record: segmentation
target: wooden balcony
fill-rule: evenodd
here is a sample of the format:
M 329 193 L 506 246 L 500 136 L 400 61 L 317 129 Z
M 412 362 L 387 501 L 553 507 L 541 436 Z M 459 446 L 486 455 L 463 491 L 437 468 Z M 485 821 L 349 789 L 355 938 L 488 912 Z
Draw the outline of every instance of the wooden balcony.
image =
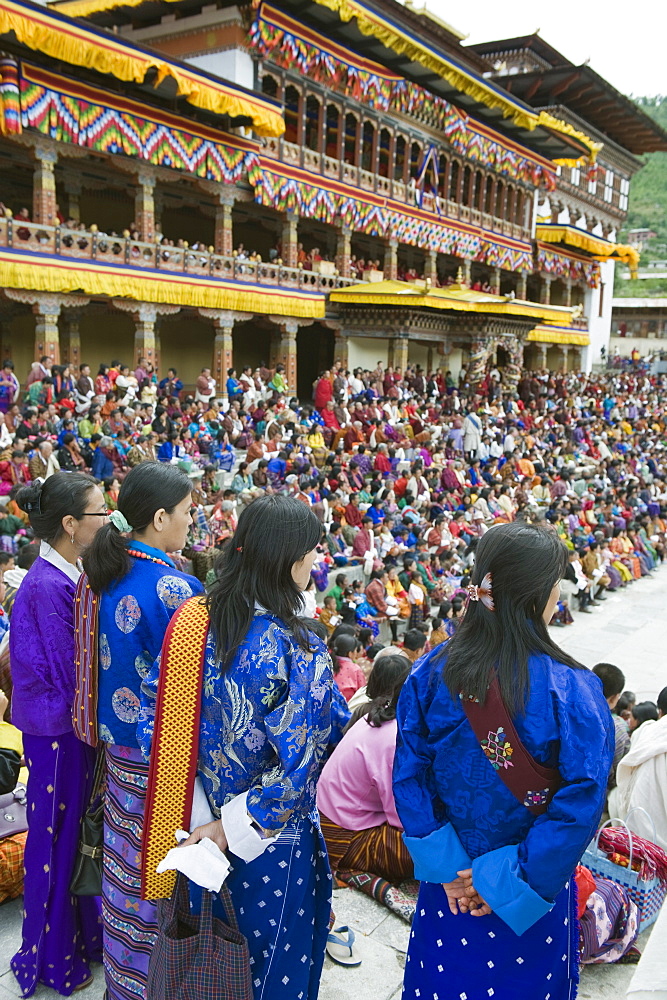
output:
M 63 226 L 53 227 L 4 217 L 0 217 L 0 246 L 49 256 L 164 272 L 166 278 L 170 273 L 216 278 L 258 285 L 267 285 L 326 292 L 357 283 L 356 279 L 284 266 L 278 262 L 256 261 L 218 254 L 207 249 L 203 250 L 144 242 L 124 236 L 112 236 L 94 231 L 71 230 Z
M 348 163 L 278 138 L 267 138 L 262 151 L 277 160 L 324 176 L 408 205 L 416 205 L 416 194 L 414 181 L 406 183 L 366 171 L 357 165 Z M 527 242 L 532 239 L 531 230 L 510 221 L 504 220 L 445 198 L 425 193 L 422 202 L 423 209 L 443 217 L 445 225 L 447 218 L 483 228 L 491 232 Z

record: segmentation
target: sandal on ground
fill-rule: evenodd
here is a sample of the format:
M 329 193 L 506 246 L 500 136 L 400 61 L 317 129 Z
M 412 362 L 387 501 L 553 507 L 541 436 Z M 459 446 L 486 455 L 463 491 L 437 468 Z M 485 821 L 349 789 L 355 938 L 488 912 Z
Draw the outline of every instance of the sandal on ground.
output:
M 352 929 L 347 926 L 342 926 L 332 930 L 327 936 L 326 952 L 334 963 L 344 966 L 355 967 L 361 965 L 361 959 L 354 955 L 353 950 L 355 935 Z
M 93 982 L 93 976 L 91 975 L 88 979 L 74 988 L 73 992 L 78 992 L 83 990 L 90 986 Z

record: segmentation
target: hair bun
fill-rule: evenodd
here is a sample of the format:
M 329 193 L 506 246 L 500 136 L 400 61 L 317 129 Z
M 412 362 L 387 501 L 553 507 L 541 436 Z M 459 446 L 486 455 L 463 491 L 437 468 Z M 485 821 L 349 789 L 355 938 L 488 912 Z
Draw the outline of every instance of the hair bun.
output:
M 28 484 L 22 487 L 18 492 L 15 499 L 20 509 L 29 514 L 34 513 L 41 513 L 41 496 L 44 483 L 44 479 L 39 478 Z

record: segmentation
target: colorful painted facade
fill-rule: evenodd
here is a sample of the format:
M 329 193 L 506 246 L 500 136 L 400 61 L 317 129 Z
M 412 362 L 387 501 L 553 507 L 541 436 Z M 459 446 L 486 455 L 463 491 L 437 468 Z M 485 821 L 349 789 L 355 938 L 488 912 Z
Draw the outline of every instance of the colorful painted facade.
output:
M 109 356 L 142 356 L 178 366 L 190 384 L 209 358 L 221 388 L 230 364 L 285 362 L 291 390 L 307 393 L 313 377 L 337 356 L 352 366 L 373 352 L 386 361 L 460 367 L 503 346 L 515 366 L 527 344 L 531 363 L 547 362 L 547 348 L 587 348 L 586 315 L 616 259 L 633 264 L 610 230 L 538 215 L 545 205 L 558 205 L 564 173 L 598 174 L 607 152 L 601 132 L 564 110 L 537 107 L 488 76 L 488 52 L 464 48 L 453 28 L 390 0 L 371 8 L 359 0 L 316 0 L 306 11 L 291 3 L 246 2 L 230 8 L 187 7 L 174 0 L 160 20 L 142 0 L 62 0 L 45 8 L 23 0 L 6 0 L 0 11 L 0 204 L 0 316 L 4 351 L 21 369 L 45 351 L 72 363 Z M 429 70 L 429 88 L 416 81 Z

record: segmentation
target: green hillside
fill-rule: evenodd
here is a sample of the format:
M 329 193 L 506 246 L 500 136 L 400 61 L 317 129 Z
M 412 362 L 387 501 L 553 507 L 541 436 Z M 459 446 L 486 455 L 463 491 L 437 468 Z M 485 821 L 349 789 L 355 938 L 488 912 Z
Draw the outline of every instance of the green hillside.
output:
M 627 229 L 648 227 L 654 230 L 658 237 L 657 242 L 667 242 L 667 152 L 655 152 L 642 157 L 645 165 L 633 178 L 631 182 L 628 219 L 626 225 Z M 637 104 L 667 130 L 667 96 L 634 98 Z

